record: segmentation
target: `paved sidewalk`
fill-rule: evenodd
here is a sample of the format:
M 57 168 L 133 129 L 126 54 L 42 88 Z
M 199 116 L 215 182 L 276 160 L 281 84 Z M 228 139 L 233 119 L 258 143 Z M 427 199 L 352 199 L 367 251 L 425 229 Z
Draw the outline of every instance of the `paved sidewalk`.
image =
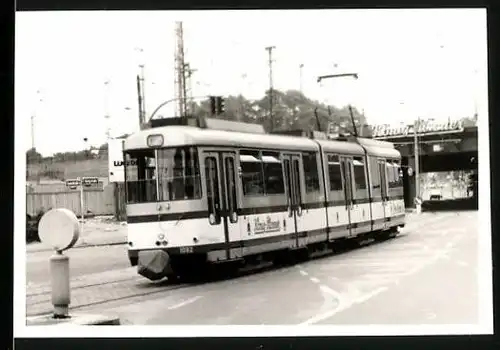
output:
M 85 220 L 83 227 L 83 231 L 78 241 L 73 248 L 95 246 L 125 244 L 127 241 L 127 226 L 125 222 L 120 223 L 107 218 L 101 218 L 97 217 L 91 219 Z M 28 252 L 34 252 L 49 251 L 53 249 L 41 242 L 28 243 L 25 250 Z

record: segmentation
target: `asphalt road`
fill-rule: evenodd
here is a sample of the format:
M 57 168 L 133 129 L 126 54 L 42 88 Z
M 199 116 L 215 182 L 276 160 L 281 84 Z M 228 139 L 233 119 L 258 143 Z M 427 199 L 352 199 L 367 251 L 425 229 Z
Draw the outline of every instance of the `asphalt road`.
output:
M 155 324 L 242 325 L 277 324 L 283 325 L 312 324 L 411 324 L 447 323 L 462 324 L 476 323 L 478 318 L 477 249 L 477 212 L 456 213 L 424 213 L 405 228 L 400 236 L 392 240 L 367 246 L 356 250 L 310 261 L 294 266 L 266 271 L 228 280 L 170 290 L 159 289 L 160 293 L 119 300 L 78 310 L 84 312 L 112 313 L 120 316 L 122 324 L 151 325 Z M 118 255 L 121 248 L 115 248 Z M 124 259 L 114 263 L 119 265 Z
M 96 274 L 113 270 L 117 270 L 129 267 L 130 265 L 128 258 L 126 245 L 117 245 L 113 246 L 103 246 L 73 249 L 68 250 L 65 254 L 70 257 L 71 278 L 77 278 L 90 274 Z M 40 252 L 28 252 L 26 260 L 26 281 L 28 286 L 50 282 L 49 261 L 50 256 L 53 255 L 53 251 L 44 251 Z

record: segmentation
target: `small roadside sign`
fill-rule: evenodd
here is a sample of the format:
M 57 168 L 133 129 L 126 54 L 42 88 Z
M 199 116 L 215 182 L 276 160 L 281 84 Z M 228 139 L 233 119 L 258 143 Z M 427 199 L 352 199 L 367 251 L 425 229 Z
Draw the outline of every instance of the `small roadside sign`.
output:
M 408 168 L 407 172 L 409 176 L 412 176 L 413 175 L 413 171 L 412 167 L 408 167 Z
M 84 177 L 82 180 L 82 184 L 87 187 L 98 184 L 98 178 L 96 177 Z
M 66 186 L 70 188 L 71 189 L 76 189 L 80 184 L 80 180 L 78 179 L 69 179 L 71 180 L 66 180 Z

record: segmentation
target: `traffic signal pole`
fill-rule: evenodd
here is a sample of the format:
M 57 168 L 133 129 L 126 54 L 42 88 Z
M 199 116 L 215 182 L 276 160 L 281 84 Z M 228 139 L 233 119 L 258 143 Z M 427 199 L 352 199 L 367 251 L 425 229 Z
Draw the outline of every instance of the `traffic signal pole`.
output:
M 211 115 L 219 115 L 223 113 L 225 108 L 224 103 L 224 98 L 220 96 L 211 96 L 209 97 L 210 101 L 210 109 Z

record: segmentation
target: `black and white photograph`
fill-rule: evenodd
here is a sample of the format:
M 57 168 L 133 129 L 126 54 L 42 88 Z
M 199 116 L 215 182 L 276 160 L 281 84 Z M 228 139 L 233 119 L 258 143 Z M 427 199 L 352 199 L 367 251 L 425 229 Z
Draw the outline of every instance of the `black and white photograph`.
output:
M 442 9 L 221 10 L 163 11 L 17 11 L 15 19 L 15 208 L 14 335 L 28 337 L 183 337 L 486 334 L 493 334 L 492 265 L 490 202 L 487 15 L 485 9 Z

